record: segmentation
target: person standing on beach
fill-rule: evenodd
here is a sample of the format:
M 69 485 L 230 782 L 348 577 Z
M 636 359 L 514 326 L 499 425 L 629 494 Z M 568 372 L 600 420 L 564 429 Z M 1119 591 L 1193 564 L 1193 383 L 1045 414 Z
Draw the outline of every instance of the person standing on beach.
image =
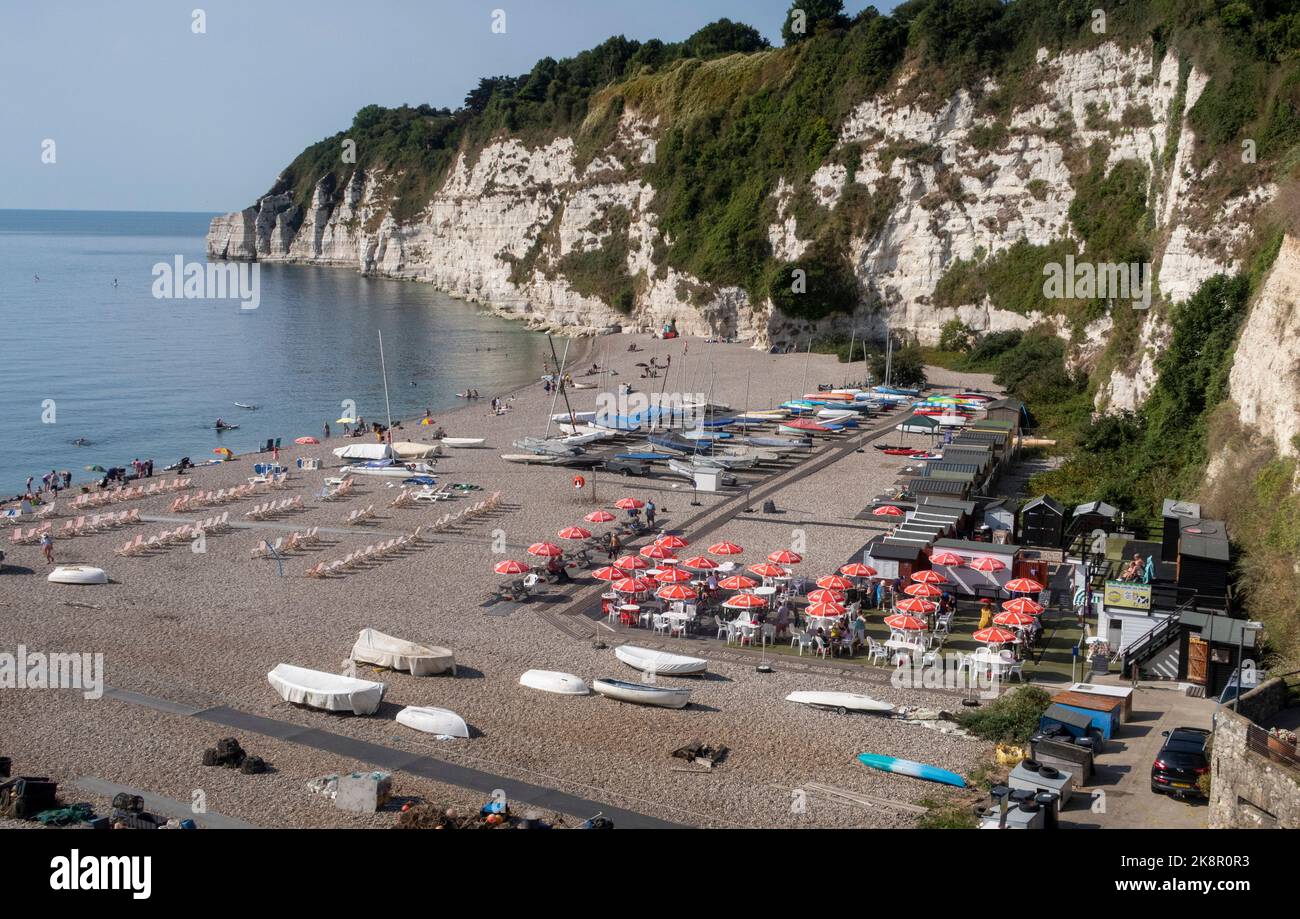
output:
M 324 425 L 324 439 L 328 440 L 330 436 L 330 426 L 327 420 Z
M 32 485 L 34 480 L 34 476 L 29 476 L 26 481 L 26 492 L 29 496 L 32 490 Z
M 620 549 L 620 542 L 617 533 L 612 530 L 608 533 L 607 546 L 607 553 L 608 561 L 612 563 L 615 560 Z
M 40 544 L 48 566 L 54 563 L 53 555 L 53 538 L 48 532 L 42 536 Z
M 648 528 L 653 529 L 655 525 L 656 506 L 651 498 L 647 503 L 645 508 L 646 518 L 646 523 Z

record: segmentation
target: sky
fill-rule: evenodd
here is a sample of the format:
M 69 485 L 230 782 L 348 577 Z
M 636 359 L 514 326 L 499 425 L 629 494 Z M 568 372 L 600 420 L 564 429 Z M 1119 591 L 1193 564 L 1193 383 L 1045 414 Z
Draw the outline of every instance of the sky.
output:
M 278 172 L 308 145 L 348 127 L 355 112 L 367 104 L 457 106 L 481 76 L 525 73 L 541 57 L 565 58 L 619 33 L 633 39 L 679 40 L 721 16 L 749 23 L 776 45 L 789 0 L 368 0 L 0 0 L 0 209 L 153 210 L 223 212 L 246 207 L 269 188 Z M 492 32 L 493 13 L 504 10 L 505 33 Z M 870 4 L 865 0 L 844 3 L 850 16 Z M 196 31 L 195 10 L 203 10 L 203 31 Z M 897 2 L 876 2 L 882 12 Z

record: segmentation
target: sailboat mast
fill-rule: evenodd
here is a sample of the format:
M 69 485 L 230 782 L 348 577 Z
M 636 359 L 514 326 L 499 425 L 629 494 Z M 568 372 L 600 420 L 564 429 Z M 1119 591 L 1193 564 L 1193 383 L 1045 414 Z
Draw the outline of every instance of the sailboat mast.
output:
M 391 431 L 392 424 L 390 400 L 387 380 L 382 337 L 382 329 L 378 330 L 379 345 L 381 360 L 381 372 L 383 380 L 387 421 L 388 427 Z
M 549 437 L 549 430 L 559 396 L 563 393 L 570 424 L 576 423 L 563 383 L 563 371 L 572 339 L 566 340 L 563 360 L 557 355 L 551 335 L 548 331 L 547 336 L 553 359 L 557 369 L 555 394 L 553 398 L 551 411 L 548 418 L 545 436 Z

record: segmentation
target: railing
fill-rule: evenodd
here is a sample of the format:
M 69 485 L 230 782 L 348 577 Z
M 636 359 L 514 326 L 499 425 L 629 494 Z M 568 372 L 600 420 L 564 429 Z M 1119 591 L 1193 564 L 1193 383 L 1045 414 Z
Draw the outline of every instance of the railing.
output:
M 1124 673 L 1128 673 L 1133 664 L 1146 659 L 1150 654 L 1158 651 L 1167 645 L 1168 641 L 1163 641 L 1171 632 L 1176 633 L 1180 620 L 1179 611 L 1175 611 L 1172 615 L 1158 622 L 1149 630 L 1125 648 L 1122 656 Z
M 1247 724 L 1246 745 L 1249 750 L 1292 769 L 1300 773 L 1300 752 L 1295 745 L 1289 744 L 1278 738 L 1271 737 L 1267 730 L 1253 724 Z

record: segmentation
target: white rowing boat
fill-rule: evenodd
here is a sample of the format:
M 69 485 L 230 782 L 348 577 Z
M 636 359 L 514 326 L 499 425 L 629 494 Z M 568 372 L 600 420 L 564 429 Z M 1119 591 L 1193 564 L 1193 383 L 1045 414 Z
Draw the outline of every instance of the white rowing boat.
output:
M 479 446 L 485 442 L 485 438 L 446 437 L 441 439 L 441 443 L 449 447 L 461 448 Z
M 469 738 L 468 726 L 462 717 L 450 710 L 434 707 L 407 706 L 396 714 L 396 721 L 415 730 L 445 738 Z
M 501 454 L 500 458 L 505 461 L 513 463 L 528 464 L 537 464 L 548 465 L 556 463 L 560 457 L 552 455 L 525 453 L 527 454 Z
M 350 711 L 358 715 L 372 714 L 378 709 L 386 688 L 384 683 L 363 680 L 281 663 L 268 673 L 268 681 L 284 701 L 329 711 Z
M 352 660 L 371 664 L 395 670 L 408 671 L 414 676 L 424 676 L 445 673 L 456 674 L 455 653 L 444 647 L 427 647 L 365 627 L 360 633 L 351 653 Z
M 105 571 L 98 567 L 76 565 L 56 566 L 47 577 L 47 581 L 53 583 L 80 585 L 99 585 L 108 583 L 109 579 Z
M 533 669 L 522 674 L 519 680 L 520 684 L 526 687 L 557 694 L 572 695 L 585 695 L 590 692 L 586 684 L 580 677 L 569 673 Z
M 699 658 L 685 656 L 632 645 L 624 645 L 614 648 L 615 656 L 624 663 L 642 672 L 673 676 L 688 675 L 703 673 L 707 670 L 707 660 Z
M 689 701 L 689 690 L 661 687 L 612 679 L 595 679 L 592 683 L 592 690 L 601 695 L 621 702 L 679 709 L 685 707 Z
M 834 710 L 842 714 L 848 711 L 873 712 L 888 712 L 893 710 L 894 706 L 865 695 L 847 692 L 827 691 L 795 691 L 786 696 L 786 700 L 819 708 Z

